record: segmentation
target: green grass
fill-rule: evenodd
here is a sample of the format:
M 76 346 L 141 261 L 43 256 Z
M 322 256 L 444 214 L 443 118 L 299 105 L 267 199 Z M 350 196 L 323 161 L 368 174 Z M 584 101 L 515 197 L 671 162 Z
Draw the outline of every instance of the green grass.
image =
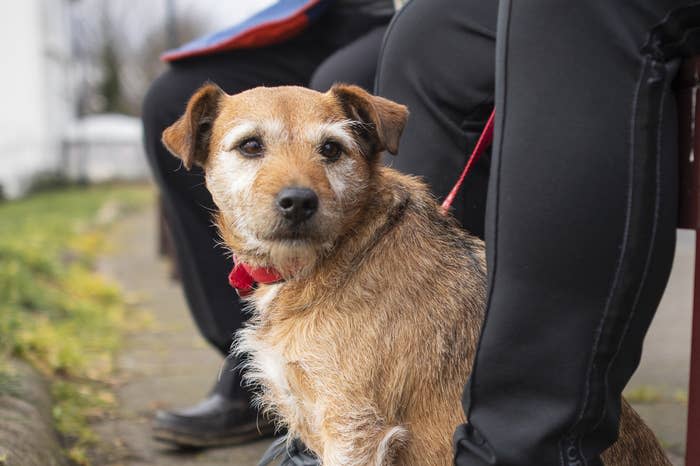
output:
M 625 391 L 624 395 L 628 402 L 635 404 L 652 404 L 661 401 L 663 397 L 661 391 L 655 387 L 647 385 L 643 385 Z
M 688 394 L 686 390 L 676 390 L 670 394 L 667 388 L 657 387 L 649 385 L 643 385 L 625 389 L 624 394 L 623 394 L 627 401 L 633 404 L 651 404 L 667 402 L 671 402 L 688 405 Z
M 70 188 L 38 193 L 23 200 L 0 203 L 0 390 L 12 391 L 12 375 L 1 369 L 9 357 L 20 357 L 28 361 L 53 380 L 52 389 L 56 404 L 54 414 L 57 426 L 70 440 L 71 457 L 79 463 L 88 464 L 83 455 L 84 447 L 93 439 L 86 422 L 90 416 L 114 402 L 104 387 L 114 368 L 114 358 L 123 334 L 135 321 L 120 290 L 94 270 L 95 261 L 99 254 L 109 249 L 104 236 L 111 222 L 153 200 L 153 191 L 147 187 L 128 185 L 113 185 L 84 188 Z

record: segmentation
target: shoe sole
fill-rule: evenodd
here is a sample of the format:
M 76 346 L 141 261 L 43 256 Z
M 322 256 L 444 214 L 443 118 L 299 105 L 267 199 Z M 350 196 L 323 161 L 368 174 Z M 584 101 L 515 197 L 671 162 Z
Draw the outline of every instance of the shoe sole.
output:
M 233 446 L 242 444 L 271 437 L 275 434 L 275 428 L 271 422 L 266 424 L 259 424 L 252 426 L 250 430 L 228 434 L 223 436 L 209 437 L 205 438 L 186 433 L 155 427 L 153 429 L 153 438 L 159 441 L 175 445 L 184 448 L 205 448 L 229 446 Z

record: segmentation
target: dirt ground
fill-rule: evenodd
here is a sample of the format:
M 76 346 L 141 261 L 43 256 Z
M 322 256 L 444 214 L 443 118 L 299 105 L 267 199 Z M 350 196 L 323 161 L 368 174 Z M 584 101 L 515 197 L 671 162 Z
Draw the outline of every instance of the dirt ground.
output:
M 168 265 L 157 256 L 155 210 L 149 210 L 130 217 L 115 227 L 112 237 L 114 252 L 102 260 L 101 270 L 121 283 L 127 292 L 138 296 L 146 309 L 152 314 L 155 322 L 151 328 L 130 337 L 119 359 L 120 376 L 125 382 L 119 387 L 117 395 L 119 406 L 114 417 L 99 422 L 95 427 L 101 440 L 104 456 L 98 466 L 254 466 L 270 441 L 261 441 L 247 446 L 200 451 L 180 452 L 152 440 L 150 436 L 150 420 L 155 409 L 186 406 L 201 399 L 205 395 L 217 374 L 221 359 L 199 336 L 191 319 L 178 284 L 170 280 Z M 690 331 L 690 309 L 693 249 L 693 235 L 681 233 L 672 280 L 647 340 L 643 361 L 628 390 L 635 407 L 649 423 L 663 442 L 676 465 L 682 465 L 685 439 L 685 398 L 687 389 Z

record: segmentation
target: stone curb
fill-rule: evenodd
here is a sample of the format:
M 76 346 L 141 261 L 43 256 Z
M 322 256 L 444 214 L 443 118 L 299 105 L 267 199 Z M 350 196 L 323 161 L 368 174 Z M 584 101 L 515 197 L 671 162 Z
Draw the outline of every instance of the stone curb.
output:
M 14 372 L 13 383 L 0 394 L 0 466 L 66 466 L 67 463 L 52 423 L 52 404 L 48 385 L 44 378 L 27 364 L 13 359 L 10 364 Z

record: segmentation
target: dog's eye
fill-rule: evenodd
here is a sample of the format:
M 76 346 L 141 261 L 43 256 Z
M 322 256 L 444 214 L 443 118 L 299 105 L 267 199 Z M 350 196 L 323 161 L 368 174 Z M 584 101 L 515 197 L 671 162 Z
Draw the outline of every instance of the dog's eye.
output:
M 264 147 L 261 141 L 257 138 L 249 138 L 242 142 L 238 147 L 239 151 L 246 157 L 257 157 L 262 155 Z
M 332 141 L 326 141 L 320 146 L 319 151 L 321 155 L 325 157 L 329 161 L 333 161 L 337 160 L 340 156 L 342 152 L 341 146 L 337 143 Z

